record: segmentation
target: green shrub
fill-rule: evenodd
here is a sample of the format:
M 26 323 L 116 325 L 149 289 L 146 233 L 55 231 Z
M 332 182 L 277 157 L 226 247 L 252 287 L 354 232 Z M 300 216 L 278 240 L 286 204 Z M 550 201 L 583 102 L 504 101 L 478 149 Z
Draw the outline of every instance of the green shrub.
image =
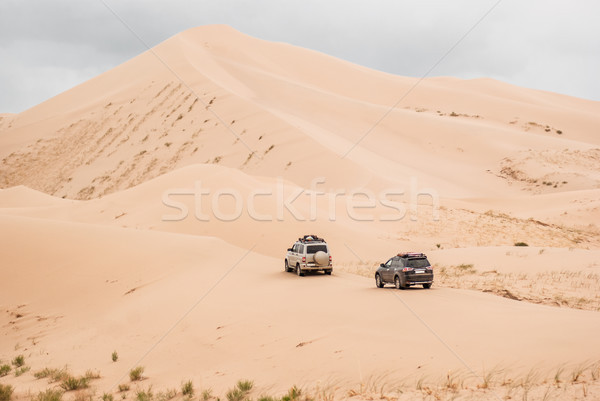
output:
M 34 377 L 38 379 L 45 378 L 51 376 L 53 369 L 45 368 L 44 369 L 34 372 Z
M 12 369 L 10 365 L 6 364 L 0 366 L 0 377 L 6 376 L 11 370 Z
M 49 378 L 50 382 L 62 381 L 70 376 L 65 369 L 45 368 L 41 370 L 34 373 L 34 377 L 38 379 L 45 378 Z
M 38 393 L 38 395 L 32 400 L 35 401 L 62 401 L 62 394 L 63 394 L 60 390 L 52 389 L 46 389 L 48 390 Z
M 293 386 L 293 387 L 289 389 L 287 394 L 280 399 L 283 401 L 296 401 L 300 399 L 302 392 L 300 389 L 295 386 Z
M 203 401 L 207 401 L 212 398 L 213 398 L 212 391 L 213 390 L 209 388 L 209 389 L 204 390 L 202 393 L 202 399 Z
M 226 397 L 228 401 L 243 401 L 246 394 L 239 389 L 237 387 L 230 390 L 226 393 Z
M 528 244 L 524 242 L 515 242 L 514 246 L 523 247 L 528 247 Z
M 25 359 L 23 355 L 19 355 L 13 359 L 12 362 L 13 365 L 18 368 L 21 367 L 25 365 Z
M 142 375 L 144 371 L 144 367 L 140 366 L 137 367 L 130 370 L 129 375 L 131 381 L 138 381 L 142 379 Z
M 193 384 L 191 380 L 188 380 L 188 381 L 182 384 L 182 394 L 185 396 L 190 396 L 190 397 L 194 395 L 194 389 Z
M 156 397 L 156 401 L 167 401 L 172 399 L 176 397 L 177 395 L 177 390 L 175 389 L 170 389 L 163 392 L 159 392 Z M 191 397 L 187 398 L 191 400 Z
M 72 376 L 68 376 L 62 381 L 61 386 L 65 391 L 70 391 L 77 390 L 85 388 L 86 388 L 90 385 L 88 383 L 89 379 L 85 377 L 82 377 L 76 378 Z
M 237 388 L 241 391 L 245 393 L 247 393 L 251 391 L 253 387 L 254 382 L 247 380 L 239 380 L 237 383 Z
M 127 384 L 119 384 L 118 387 L 119 392 L 125 392 L 130 390 L 130 386 Z
M 136 400 L 139 401 L 152 401 L 153 397 L 151 386 L 146 390 L 138 390 L 136 393 Z
M 86 372 L 84 377 L 87 379 L 91 380 L 93 379 L 97 379 L 101 378 L 99 371 L 94 371 L 90 369 L 89 368 Z
M 226 397 L 228 401 L 243 401 L 252 389 L 254 384 L 252 381 L 246 380 L 239 380 L 234 388 L 233 388 L 226 393 Z
M 10 385 L 6 385 L 0 384 L 0 401 L 10 401 L 14 390 L 12 386 Z
M 118 359 L 118 353 L 115 351 L 114 350 L 111 357 L 113 362 L 116 362 Z
M 29 371 L 31 368 L 28 366 L 21 366 L 21 367 L 16 369 L 15 371 L 15 375 L 16 377 L 20 376 L 25 373 Z
M 102 396 L 102 401 L 114 401 L 114 398 L 112 394 L 108 393 L 104 393 Z

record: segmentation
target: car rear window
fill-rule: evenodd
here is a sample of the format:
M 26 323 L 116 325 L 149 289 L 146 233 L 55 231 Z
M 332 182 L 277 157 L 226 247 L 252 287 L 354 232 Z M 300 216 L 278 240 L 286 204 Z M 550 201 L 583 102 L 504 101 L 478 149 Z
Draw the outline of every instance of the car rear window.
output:
M 327 246 L 325 245 L 308 245 L 307 248 L 307 254 L 314 254 L 318 252 L 318 251 L 322 251 L 326 253 L 327 253 Z
M 413 268 L 424 268 L 430 266 L 430 265 L 429 261 L 425 258 L 421 258 L 417 259 L 409 259 L 407 262 L 407 266 Z

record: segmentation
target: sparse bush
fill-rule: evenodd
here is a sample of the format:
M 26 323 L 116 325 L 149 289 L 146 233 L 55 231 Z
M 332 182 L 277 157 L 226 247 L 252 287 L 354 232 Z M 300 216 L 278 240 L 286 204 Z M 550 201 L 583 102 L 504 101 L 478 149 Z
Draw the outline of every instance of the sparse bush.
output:
M 230 390 L 226 393 L 226 397 L 228 401 L 243 401 L 245 394 L 240 390 L 237 387 Z
M 159 392 L 156 397 L 156 401 L 167 401 L 172 399 L 176 397 L 178 392 L 174 389 L 170 389 L 164 392 Z M 191 397 L 188 398 L 191 399 Z
M 54 382 L 61 381 L 70 376 L 65 369 L 58 369 L 54 368 L 52 369 L 48 368 L 44 368 L 43 370 L 38 371 L 33 374 L 38 379 L 45 378 L 49 378 L 50 382 Z
M 230 390 L 226 393 L 226 397 L 228 401 L 243 401 L 252 389 L 254 384 L 252 381 L 246 380 L 239 380 L 234 388 Z
M 183 395 L 186 396 L 190 396 L 190 397 L 194 395 L 194 389 L 193 384 L 191 380 L 188 380 L 188 381 L 182 384 L 182 388 L 181 390 Z
M 90 380 L 102 378 L 99 371 L 94 371 L 90 369 L 88 369 L 85 374 L 85 378 Z
M 121 384 L 117 386 L 119 387 L 118 388 L 119 392 L 125 392 L 130 390 L 130 386 L 127 384 Z
M 212 389 L 208 388 L 210 389 L 205 389 L 202 393 L 202 399 L 203 401 L 207 401 L 212 398 L 213 398 L 212 391 Z
M 38 395 L 32 400 L 35 401 L 62 401 L 62 397 L 63 393 L 59 390 L 55 389 L 46 389 L 48 390 L 38 393 Z
M 66 391 L 72 391 L 81 389 L 89 387 L 89 379 L 86 377 L 81 377 L 77 378 L 72 376 L 69 376 L 62 380 L 61 387 Z
M 104 393 L 102 396 L 102 401 L 114 401 L 114 398 L 112 394 L 108 393 Z
M 15 370 L 15 376 L 18 377 L 27 372 L 32 368 L 28 366 L 23 366 Z
M 254 384 L 253 381 L 245 380 L 239 380 L 236 385 L 239 390 L 245 393 L 247 393 L 251 391 L 253 387 Z
M 151 386 L 146 390 L 138 390 L 136 393 L 136 400 L 139 401 L 152 401 L 153 397 L 152 389 Z
M 556 372 L 554 376 L 554 382 L 557 387 L 561 387 L 560 386 L 561 381 L 562 383 L 561 376 L 564 370 L 564 367 L 559 367 Z
M 10 401 L 11 397 L 14 390 L 12 386 L 10 385 L 4 385 L 0 384 L 0 401 Z
M 10 365 L 6 364 L 0 366 L 0 377 L 6 376 L 11 370 L 12 369 Z
M 34 372 L 34 377 L 38 379 L 45 378 L 50 376 L 53 369 L 46 368 L 42 369 L 42 370 Z
M 17 368 L 21 367 L 25 365 L 25 359 L 23 355 L 19 355 L 12 360 L 12 364 Z
M 521 247 L 528 247 L 529 245 L 527 243 L 523 242 L 516 242 L 515 241 L 514 246 Z
M 130 370 L 129 375 L 131 381 L 138 381 L 142 379 L 142 375 L 144 371 L 144 367 L 140 366 L 137 367 Z
M 585 372 L 586 366 L 584 365 L 580 365 L 576 367 L 575 367 L 572 372 L 571 375 L 571 382 L 573 383 L 577 383 L 583 374 L 584 370 Z
M 113 362 L 117 362 L 119 356 L 118 355 L 117 351 L 113 351 L 112 355 L 111 357 Z
M 282 397 L 281 400 L 284 401 L 298 401 L 302 395 L 302 391 L 294 385 L 294 386 L 289 389 L 287 394 Z

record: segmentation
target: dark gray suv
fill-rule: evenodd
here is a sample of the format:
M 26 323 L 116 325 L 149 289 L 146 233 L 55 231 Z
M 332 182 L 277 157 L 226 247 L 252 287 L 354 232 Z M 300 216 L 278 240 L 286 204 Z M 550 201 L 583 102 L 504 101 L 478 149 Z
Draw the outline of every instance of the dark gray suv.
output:
M 403 289 L 415 285 L 421 285 L 427 289 L 431 287 L 434 277 L 433 268 L 429 262 L 425 254 L 421 253 L 401 253 L 389 259 L 386 263 L 382 263 L 375 273 L 375 279 L 377 287 L 383 288 L 386 283 L 393 283 L 397 289 Z

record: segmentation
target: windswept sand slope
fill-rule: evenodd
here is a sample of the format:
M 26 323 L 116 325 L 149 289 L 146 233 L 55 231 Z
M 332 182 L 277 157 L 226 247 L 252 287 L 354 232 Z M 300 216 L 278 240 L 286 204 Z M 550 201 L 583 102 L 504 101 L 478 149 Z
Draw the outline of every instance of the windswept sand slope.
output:
M 537 192 L 598 188 L 600 163 L 596 128 L 600 123 L 599 103 L 510 86 L 490 80 L 463 81 L 451 78 L 430 78 L 417 84 L 417 80 L 376 72 L 308 50 L 254 39 L 223 26 L 209 26 L 186 31 L 116 68 L 12 118 L 8 127 L 1 126 L 2 186 L 24 185 L 60 197 L 87 199 L 122 190 L 182 166 L 194 163 L 218 163 L 259 175 L 282 176 L 306 188 L 314 176 L 326 176 L 328 188 L 353 185 L 369 185 L 377 190 L 389 184 L 406 184 L 408 177 L 418 177 L 424 186 L 432 186 L 445 196 L 505 196 L 524 185 Z M 395 109 L 377 126 L 373 125 L 401 98 Z M 564 172 L 555 167 L 569 166 Z
M 15 386 L 18 400 L 50 385 L 31 374 L 37 369 L 67 366 L 74 374 L 97 368 L 102 376 L 93 384 L 99 392 L 114 391 L 136 364 L 146 367 L 146 379 L 137 386 L 176 387 L 189 378 L 221 393 L 239 378 L 254 379 L 261 390 L 280 392 L 295 384 L 308 387 L 329 384 L 347 390 L 378 376 L 393 384 L 428 377 L 438 381 L 454 372 L 473 377 L 494 369 L 515 378 L 533 368 L 547 376 L 566 364 L 600 361 L 599 276 L 600 222 L 600 103 L 513 86 L 488 79 L 465 80 L 443 77 L 418 80 L 374 71 L 309 50 L 253 39 L 225 26 L 207 26 L 183 32 L 118 67 L 18 115 L 0 115 L 0 365 L 22 353 L 33 371 L 0 379 Z M 436 270 L 436 284 L 429 290 L 375 289 L 373 275 L 377 265 L 398 251 L 426 251 Z M 300 234 L 323 235 L 331 246 L 335 268 L 333 276 L 314 275 L 301 278 L 283 271 L 284 252 Z M 109 357 L 116 349 L 120 359 L 113 363 Z
M 148 376 L 158 385 L 172 385 L 188 376 L 212 386 L 225 386 L 241 377 L 250 377 L 265 385 L 273 383 L 278 391 L 295 384 L 308 385 L 320 380 L 348 383 L 364 379 L 364 375 L 388 373 L 397 378 L 421 372 L 441 376 L 449 369 L 466 370 L 465 364 L 478 373 L 484 368 L 503 364 L 520 370 L 541 362 L 549 366 L 590 358 L 590 350 L 598 349 L 600 340 L 594 335 L 600 328 L 597 313 L 548 307 L 517 302 L 477 292 L 444 289 L 397 291 L 393 289 L 377 290 L 372 284 L 372 280 L 342 273 L 330 277 L 310 276 L 303 279 L 283 272 L 279 259 L 261 256 L 211 238 L 95 226 L 27 218 L 3 216 L 0 242 L 7 245 L 3 260 L 8 267 L 2 277 L 12 285 L 2 290 L 3 355 L 13 354 L 15 347 L 34 366 L 70 366 L 74 372 L 95 368 L 103 372 L 99 387 L 106 390 L 120 381 L 133 365 L 144 364 Z M 117 349 L 121 358 L 118 363 L 110 363 L 110 353 Z M 414 346 L 401 347 L 408 342 Z

